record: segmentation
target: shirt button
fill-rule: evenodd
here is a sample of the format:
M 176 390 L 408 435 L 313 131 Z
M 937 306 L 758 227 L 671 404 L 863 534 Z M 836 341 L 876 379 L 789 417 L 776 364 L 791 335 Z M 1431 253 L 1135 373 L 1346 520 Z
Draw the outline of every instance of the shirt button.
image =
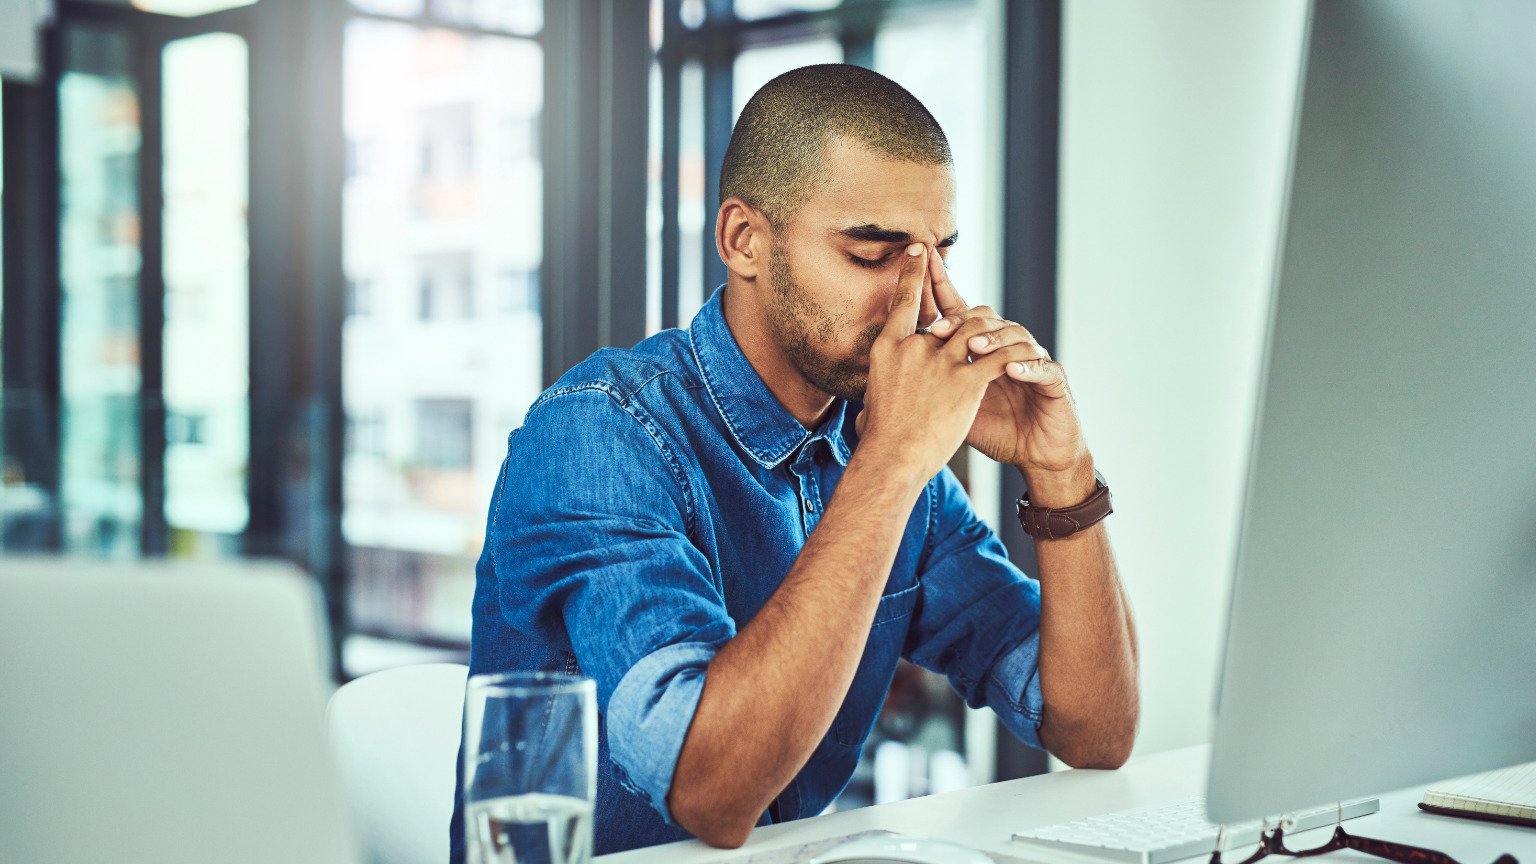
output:
M 814 505 L 810 498 L 805 498 L 803 504 L 804 502 L 804 508 L 807 513 L 814 513 Z

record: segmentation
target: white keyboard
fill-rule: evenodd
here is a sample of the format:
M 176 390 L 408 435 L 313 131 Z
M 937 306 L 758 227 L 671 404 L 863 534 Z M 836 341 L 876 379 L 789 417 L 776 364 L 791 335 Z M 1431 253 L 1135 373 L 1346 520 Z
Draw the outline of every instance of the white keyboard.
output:
M 1205 798 L 1195 797 L 1160 807 L 1125 810 L 1047 827 L 1014 833 L 1013 838 L 1016 842 L 1078 853 L 1131 864 L 1160 864 L 1200 855 L 1209 855 L 1215 847 L 1218 827 L 1205 817 Z M 1286 833 L 1291 834 L 1336 823 L 1341 812 L 1337 804 L 1289 814 Z M 1228 850 L 1257 843 L 1263 822 L 1255 821 L 1226 826 L 1222 836 L 1222 846 Z M 1345 820 L 1378 812 L 1380 799 L 1370 798 L 1344 802 L 1341 815 Z M 1272 829 L 1279 820 L 1271 819 L 1268 824 Z

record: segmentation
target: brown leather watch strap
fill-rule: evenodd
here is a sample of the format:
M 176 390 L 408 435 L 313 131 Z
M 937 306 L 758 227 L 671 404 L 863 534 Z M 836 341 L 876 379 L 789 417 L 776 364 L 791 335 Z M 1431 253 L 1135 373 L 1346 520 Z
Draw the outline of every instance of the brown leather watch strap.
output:
M 1111 496 L 1107 483 L 1096 473 L 1096 489 L 1085 501 L 1072 507 L 1055 509 L 1030 505 L 1026 497 L 1018 499 L 1016 503 L 1019 521 L 1025 532 L 1038 539 L 1060 539 L 1086 529 L 1102 520 L 1113 512 Z

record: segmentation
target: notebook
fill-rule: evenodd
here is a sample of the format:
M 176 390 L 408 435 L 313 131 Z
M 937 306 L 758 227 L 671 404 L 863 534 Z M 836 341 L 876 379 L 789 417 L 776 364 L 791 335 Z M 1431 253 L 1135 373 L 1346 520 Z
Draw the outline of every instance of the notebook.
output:
M 1426 790 L 1420 808 L 1428 812 L 1536 827 L 1536 763 L 1530 763 L 1434 784 Z

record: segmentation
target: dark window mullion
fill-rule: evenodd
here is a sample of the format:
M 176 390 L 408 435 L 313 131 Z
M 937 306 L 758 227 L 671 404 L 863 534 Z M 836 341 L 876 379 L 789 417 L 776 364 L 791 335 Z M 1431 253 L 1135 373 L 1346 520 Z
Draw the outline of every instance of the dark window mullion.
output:
M 314 124 L 306 142 L 313 220 L 310 235 L 308 284 L 313 296 L 311 441 L 314 451 L 310 571 L 323 587 L 331 630 L 334 669 L 341 671 L 341 642 L 350 625 L 347 596 L 349 550 L 341 526 L 344 502 L 342 461 L 345 453 L 345 412 L 343 396 L 342 344 L 345 315 L 345 273 L 343 263 L 343 190 L 345 182 L 344 73 L 345 17 L 330 9 L 313 10 L 308 21 L 309 47 L 306 79 L 322 83 L 310 90 L 310 117 L 324 119 Z
M 847 11 L 842 21 L 840 40 L 843 51 L 843 62 L 873 70 L 875 58 L 874 54 L 875 42 L 882 16 L 882 7 L 874 4 L 863 4 Z
M 1037 2 L 1010 4 L 1006 7 L 1005 138 L 1004 286 L 1003 311 L 1012 320 L 1028 322 L 1031 332 L 1048 351 L 1056 348 L 1057 278 L 1056 264 L 1061 60 L 1061 0 L 1041 0 Z M 1022 490 L 1014 472 L 1005 472 L 1001 493 L 999 536 L 1007 548 L 1009 559 L 1027 573 L 1038 572 L 1033 539 L 1023 532 L 1014 516 L 1014 500 Z M 1024 746 L 1011 735 L 998 736 L 998 781 L 1046 772 L 1045 752 Z
M 165 283 L 163 269 L 163 124 L 162 51 L 164 44 L 150 25 L 136 28 L 137 68 L 135 77 L 139 93 L 140 129 L 139 169 L 138 173 L 141 265 L 139 275 L 139 358 L 140 480 L 143 508 L 140 525 L 141 551 L 146 556 L 163 555 L 167 548 L 167 530 L 164 512 L 166 435 L 165 426 L 163 350 Z
M 725 152 L 728 146 L 733 126 L 733 73 L 738 47 L 735 29 L 723 28 L 709 34 L 704 46 L 703 67 L 705 86 L 704 102 L 705 212 L 702 248 L 703 299 L 707 301 L 713 291 L 726 280 L 726 268 L 718 253 L 715 243 L 715 228 L 719 197 L 719 178 Z M 734 21 L 730 0 L 709 0 L 709 21 Z
M 62 28 L 54 27 L 43 35 L 44 83 L 4 82 L 5 142 L 3 213 L 4 268 L 3 365 L 3 443 L 5 465 L 19 469 L 25 482 L 45 493 L 50 503 L 25 524 L 15 519 L 0 542 L 7 551 L 57 550 L 61 545 L 60 348 L 61 279 L 59 266 L 60 210 L 59 121 L 57 96 L 62 60 Z
M 843 62 L 849 64 L 869 69 L 874 69 L 874 31 L 845 32 L 840 41 L 843 51 Z
M 302 290 L 302 272 L 296 251 L 299 242 L 288 211 L 303 187 L 300 178 L 301 112 L 292 95 L 299 90 L 302 73 L 289 58 L 298 15 L 293 4 L 257 3 L 247 39 L 249 47 L 249 143 L 248 184 L 249 444 L 246 478 L 249 519 L 242 540 L 242 553 L 253 556 L 276 556 L 295 553 L 286 537 L 290 442 L 309 382 L 300 380 L 303 322 L 307 320 Z
M 684 57 L 680 40 L 682 29 L 680 17 L 681 0 L 663 0 L 663 45 L 658 60 L 661 76 L 661 118 L 662 138 L 660 158 L 661 222 L 660 252 L 661 294 L 661 325 L 663 329 L 677 327 L 679 323 L 680 231 L 678 214 L 679 202 L 679 188 L 681 67 Z

